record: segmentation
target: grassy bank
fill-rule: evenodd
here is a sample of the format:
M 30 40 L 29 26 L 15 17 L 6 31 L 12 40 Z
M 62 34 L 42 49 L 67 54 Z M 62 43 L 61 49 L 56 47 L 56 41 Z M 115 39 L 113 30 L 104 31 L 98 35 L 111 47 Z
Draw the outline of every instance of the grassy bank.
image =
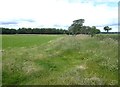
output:
M 87 85 L 113 85 L 118 84 L 118 45 L 117 40 L 116 40 L 112 38 L 107 38 L 101 39 L 100 35 L 93 38 L 89 37 L 91 36 L 83 35 L 79 35 L 75 36 L 58 36 L 51 38 L 50 36 L 46 38 L 46 36 L 33 36 L 34 38 L 35 39 L 31 40 L 31 36 L 21 39 L 14 39 L 15 38 L 19 36 L 10 36 L 12 37 L 3 36 L 4 46 L 2 46 L 6 49 L 3 51 L 3 84 L 16 84 L 23 85 L 21 84 L 27 85 L 31 85 L 29 84 L 36 85 Z M 25 44 L 21 42 L 23 41 L 27 41 L 27 40 L 33 41 L 30 43 L 29 41 Z M 11 44 L 12 40 L 17 43 L 15 44 L 17 45 L 12 45 L 15 43 Z M 35 41 L 37 42 L 34 42 L 36 38 L 38 38 L 38 37 L 40 38 Z M 9 42 L 9 38 L 11 38 L 11 42 Z M 19 44 L 18 45 L 17 40 L 19 43 L 19 40 L 21 40 Z M 45 44 L 40 44 L 43 42 Z M 5 42 L 8 41 L 8 43 Z

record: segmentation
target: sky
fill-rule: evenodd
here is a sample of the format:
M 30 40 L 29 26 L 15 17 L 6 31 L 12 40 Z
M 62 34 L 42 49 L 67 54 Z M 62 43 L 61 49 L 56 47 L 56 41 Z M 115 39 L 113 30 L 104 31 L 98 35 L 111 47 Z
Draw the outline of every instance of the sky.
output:
M 24 27 L 29 28 L 57 28 L 68 29 L 68 27 L 72 24 L 74 20 L 79 19 L 85 19 L 85 21 L 84 25 L 87 26 L 95 26 L 102 31 L 104 31 L 103 28 L 104 26 L 108 26 L 112 28 L 111 32 L 117 32 L 118 30 L 118 4 L 119 0 L 0 0 L 0 27 L 15 28 L 17 29 L 20 28 Z

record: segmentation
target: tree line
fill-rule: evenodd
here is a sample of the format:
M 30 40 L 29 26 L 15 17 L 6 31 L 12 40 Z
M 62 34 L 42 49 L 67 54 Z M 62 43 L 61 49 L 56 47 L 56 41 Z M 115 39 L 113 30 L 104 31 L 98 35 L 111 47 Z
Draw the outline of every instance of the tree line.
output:
M 68 31 L 64 29 L 48 28 L 24 28 L 14 29 L 4 28 L 0 28 L 1 34 L 65 34 L 66 33 L 67 35 Z
M 14 29 L 4 28 L 0 28 L 1 34 L 64 34 L 73 35 L 82 34 L 86 34 L 91 35 L 92 38 L 95 34 L 97 34 L 101 32 L 100 30 L 95 27 L 97 26 L 91 26 L 93 27 L 87 26 L 84 25 L 83 27 L 83 23 L 86 21 L 83 19 L 76 19 L 78 20 L 74 20 L 72 24 L 71 23 L 71 27 L 70 25 L 67 30 L 63 29 L 49 28 L 24 28 Z M 107 25 L 106 27 L 105 25 L 104 30 L 108 32 L 108 31 L 112 29 L 113 28 L 109 28 Z
M 74 32 L 74 29 L 73 31 L 69 30 L 62 29 L 50 28 L 21 28 L 17 29 L 3 28 L 1 26 L 0 30 L 0 34 L 63 34 L 74 35 L 74 33 L 79 34 L 89 34 L 90 33 L 89 30 L 90 32 L 90 27 L 88 26 L 83 26 L 81 30 L 82 31 L 76 32 L 78 33 Z M 96 33 L 100 33 L 100 31 L 96 29 L 95 32 Z

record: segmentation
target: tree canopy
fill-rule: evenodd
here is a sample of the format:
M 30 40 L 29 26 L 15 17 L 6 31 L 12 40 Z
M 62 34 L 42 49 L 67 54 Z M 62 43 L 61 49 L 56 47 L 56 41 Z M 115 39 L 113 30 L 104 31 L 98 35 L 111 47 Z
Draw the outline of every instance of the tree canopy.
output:
M 97 30 L 95 26 L 89 27 L 91 26 L 83 26 L 83 23 L 86 21 L 83 19 L 77 19 L 79 20 L 74 20 L 72 25 L 71 23 L 71 25 L 68 29 L 69 33 L 73 35 L 82 34 L 91 34 L 89 35 L 93 36 L 97 33 L 100 33 L 100 30 L 98 28 Z
M 109 28 L 107 25 L 106 27 L 105 25 L 104 30 L 107 31 L 108 34 L 109 30 L 112 30 L 112 28 Z
M 68 28 L 69 32 L 73 34 L 74 35 L 78 34 L 82 27 L 85 20 L 83 19 L 77 19 L 79 20 L 74 20 L 72 25 L 71 23 L 71 26 Z

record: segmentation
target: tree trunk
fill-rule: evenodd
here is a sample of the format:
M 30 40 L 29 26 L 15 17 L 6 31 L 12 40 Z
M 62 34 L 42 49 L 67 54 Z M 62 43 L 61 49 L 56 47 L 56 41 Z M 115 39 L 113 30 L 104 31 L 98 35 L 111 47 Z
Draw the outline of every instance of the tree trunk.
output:
M 107 32 L 108 34 L 108 29 Z

